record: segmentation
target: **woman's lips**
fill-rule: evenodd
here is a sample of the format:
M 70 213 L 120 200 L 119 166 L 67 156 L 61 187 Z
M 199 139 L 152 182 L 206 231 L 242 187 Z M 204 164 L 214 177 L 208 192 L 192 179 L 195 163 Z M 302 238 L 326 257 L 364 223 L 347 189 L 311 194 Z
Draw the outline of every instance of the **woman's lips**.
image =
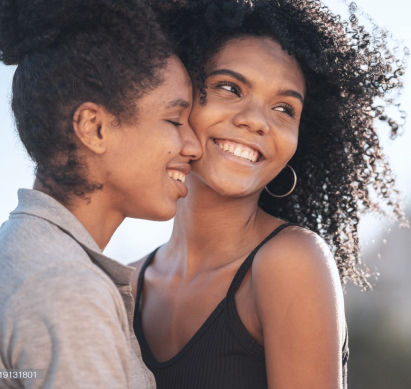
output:
M 213 138 L 214 143 L 222 150 L 231 154 L 235 156 L 249 161 L 255 163 L 262 159 L 262 155 L 258 149 L 249 146 L 232 140 L 225 139 L 221 139 Z
M 168 176 L 174 180 L 179 181 L 183 183 L 185 182 L 186 174 L 178 170 L 171 169 L 167 169 L 167 172 Z
M 166 172 L 169 177 L 173 182 L 177 188 L 179 193 L 179 197 L 184 197 L 188 194 L 188 190 L 185 182 L 186 176 L 190 173 L 191 167 L 188 163 L 174 163 L 167 166 Z

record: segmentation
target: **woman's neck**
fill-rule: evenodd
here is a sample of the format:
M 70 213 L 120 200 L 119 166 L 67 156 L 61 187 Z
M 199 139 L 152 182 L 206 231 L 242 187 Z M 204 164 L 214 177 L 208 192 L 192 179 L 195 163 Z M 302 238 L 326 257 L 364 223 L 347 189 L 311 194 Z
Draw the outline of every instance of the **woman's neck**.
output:
M 80 221 L 93 238 L 102 251 L 105 248 L 115 231 L 124 219 L 124 216 L 114 210 L 107 198 L 106 194 L 101 190 L 97 190 L 82 197 L 74 195 L 70 196 L 69 200 L 62 204 Z M 43 185 L 37 178 L 34 184 L 33 189 L 41 191 L 53 197 L 53 195 L 47 187 Z
M 180 200 L 171 238 L 165 249 L 168 257 L 172 257 L 180 263 L 179 267 L 184 265 L 184 273 L 190 268 L 190 273 L 196 273 L 204 270 L 216 268 L 241 258 L 248 254 L 266 232 L 268 224 L 274 224 L 274 219 L 262 211 L 258 206 L 258 193 L 246 197 L 236 198 L 220 195 L 205 185 L 197 182 L 190 186 L 189 195 L 184 200 Z
M 77 199 L 68 206 L 67 207 L 85 227 L 103 252 L 116 230 L 123 221 L 125 217 L 120 213 L 115 211 L 101 194 L 97 191 L 89 195 L 87 200 L 83 199 Z

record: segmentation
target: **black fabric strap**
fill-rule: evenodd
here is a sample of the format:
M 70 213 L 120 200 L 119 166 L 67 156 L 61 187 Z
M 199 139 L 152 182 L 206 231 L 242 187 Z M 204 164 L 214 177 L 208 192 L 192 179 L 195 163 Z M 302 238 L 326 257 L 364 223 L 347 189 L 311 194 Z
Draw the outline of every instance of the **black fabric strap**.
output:
M 227 297 L 234 295 L 240 286 L 244 278 L 252 264 L 256 254 L 263 245 L 274 237 L 283 230 L 288 227 L 293 226 L 300 226 L 295 223 L 288 222 L 279 226 L 273 231 L 261 242 L 258 245 L 248 256 L 241 265 L 234 277 L 227 294 Z

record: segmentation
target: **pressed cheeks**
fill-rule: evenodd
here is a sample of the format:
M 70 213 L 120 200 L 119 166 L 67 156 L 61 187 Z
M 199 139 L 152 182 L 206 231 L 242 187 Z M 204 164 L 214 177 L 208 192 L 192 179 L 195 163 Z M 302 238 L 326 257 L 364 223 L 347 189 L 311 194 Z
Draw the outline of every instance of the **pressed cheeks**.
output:
M 136 101 L 138 107 L 136 120 L 126 123 L 122 123 L 120 128 L 113 128 L 110 132 L 109 150 L 105 158 L 108 174 L 104 188 L 111 193 L 117 208 L 122 210 L 125 216 L 157 220 L 164 220 L 173 217 L 176 211 L 176 203 L 178 199 L 187 195 L 187 188 L 184 182 L 191 169 L 190 162 L 200 157 L 201 153 L 201 148 L 197 138 L 188 123 L 188 118 L 192 102 L 192 93 L 191 82 L 187 73 L 181 62 L 175 57 L 171 57 L 162 75 L 163 81 L 158 87 Z
M 269 38 L 259 37 L 241 37 L 229 41 L 211 59 L 206 71 L 206 85 L 207 97 L 205 105 L 200 103 L 197 90 L 190 118 L 190 123 L 197 134 L 202 145 L 204 153 L 202 159 L 193 163 L 193 171 L 201 180 L 215 189 L 226 194 L 241 195 L 257 193 L 281 171 L 294 154 L 297 146 L 298 130 L 305 97 L 305 81 L 301 70 L 296 60 L 281 48 L 278 43 Z

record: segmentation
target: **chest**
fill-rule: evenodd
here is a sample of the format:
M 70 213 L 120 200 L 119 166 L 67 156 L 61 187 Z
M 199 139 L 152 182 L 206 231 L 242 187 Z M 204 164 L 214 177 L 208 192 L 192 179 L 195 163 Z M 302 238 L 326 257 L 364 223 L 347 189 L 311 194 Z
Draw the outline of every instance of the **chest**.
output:
M 212 323 L 227 298 L 226 296 L 238 266 L 232 268 L 200 276 L 188 283 L 179 282 L 175 280 L 158 282 L 151 280 L 144 296 L 144 302 L 141 321 L 144 336 L 153 355 L 160 362 L 167 361 L 180 353 L 206 331 L 212 331 Z M 250 275 L 247 274 L 235 295 L 235 305 L 241 321 L 249 332 L 258 341 L 262 341 L 260 328 L 251 288 Z

